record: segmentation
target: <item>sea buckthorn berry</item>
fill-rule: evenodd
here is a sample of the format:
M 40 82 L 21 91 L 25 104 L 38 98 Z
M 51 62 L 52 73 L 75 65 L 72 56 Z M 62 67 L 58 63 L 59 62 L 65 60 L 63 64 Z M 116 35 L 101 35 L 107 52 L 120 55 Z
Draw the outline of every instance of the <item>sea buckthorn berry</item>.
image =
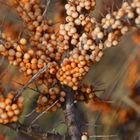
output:
M 139 0 L 133 0 L 130 2 L 123 2 L 122 6 L 117 10 L 111 13 L 111 12 L 102 18 L 100 22 L 99 22 L 88 14 L 94 9 L 95 5 L 95 0 L 68 0 L 65 5 L 65 12 L 63 8 L 62 14 L 66 13 L 66 17 L 63 18 L 58 24 L 54 24 L 51 20 L 45 18 L 44 13 L 45 5 L 41 3 L 41 0 L 20 0 L 19 3 L 15 3 L 15 6 L 19 15 L 24 23 L 24 27 L 26 30 L 28 35 L 28 39 L 22 37 L 18 40 L 17 38 L 13 39 L 13 34 L 10 35 L 6 33 L 0 33 L 0 37 L 2 41 L 0 43 L 0 54 L 8 58 L 10 64 L 19 67 L 19 71 L 24 73 L 25 75 L 32 76 L 35 74 L 45 66 L 48 65 L 48 67 L 46 71 L 38 77 L 37 82 L 39 86 L 40 95 L 39 95 L 37 103 L 38 103 L 37 112 L 44 110 L 48 111 L 46 108 L 50 106 L 57 101 L 58 101 L 49 111 L 56 111 L 65 102 L 65 98 L 67 93 L 61 90 L 61 85 L 65 85 L 71 88 L 75 94 L 75 101 L 84 101 L 86 102 L 94 97 L 93 94 L 94 92 L 91 86 L 80 85 L 82 80 L 89 70 L 92 65 L 101 60 L 105 48 L 116 46 L 119 42 L 122 35 L 126 34 L 129 29 L 129 26 L 140 27 L 140 7 Z M 0 112 L 5 114 L 0 118 L 0 122 L 6 123 L 9 121 L 8 117 L 13 122 L 17 120 L 23 106 L 22 101 L 17 100 L 16 105 L 12 103 L 13 96 L 8 94 L 6 98 L 2 98 L 2 101 L 0 103 Z M 25 36 L 24 32 L 22 36 Z
M 21 45 L 26 45 L 27 44 L 27 40 L 25 38 L 21 38 L 20 41 L 19 41 Z
M 18 99 L 13 103 L 12 101 L 14 97 L 14 93 L 13 92 L 9 92 L 6 97 L 0 97 L 0 102 L 1 100 L 0 105 L 0 121 L 1 119 L 0 123 L 4 124 L 16 122 L 19 118 L 20 115 L 22 111 L 22 107 L 20 106 L 19 105 L 19 104 L 23 104 L 23 99 L 20 97 L 22 96 L 18 97 Z

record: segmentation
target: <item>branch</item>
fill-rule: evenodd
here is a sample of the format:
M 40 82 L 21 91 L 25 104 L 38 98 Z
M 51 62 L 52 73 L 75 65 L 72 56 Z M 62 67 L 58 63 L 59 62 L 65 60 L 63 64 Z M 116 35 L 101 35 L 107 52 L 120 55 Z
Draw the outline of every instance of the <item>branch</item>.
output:
M 44 11 L 43 14 L 44 17 L 47 12 L 50 4 L 50 0 L 48 0 Z
M 31 125 L 32 125 L 42 116 L 46 113 L 54 106 L 58 103 L 59 100 L 56 100 L 53 104 L 48 107 L 44 109 L 45 110 L 34 119 L 31 121 Z
M 58 133 L 56 134 L 48 132 L 46 132 L 43 130 L 38 126 L 34 126 L 30 127 L 30 130 L 28 126 L 18 123 L 13 123 L 11 124 L 7 124 L 6 126 L 15 131 L 17 131 L 23 134 L 36 138 L 40 140 L 54 140 L 52 139 L 57 140 L 62 140 L 62 136 L 59 134 Z
M 22 93 L 26 88 L 28 88 L 29 85 L 43 73 L 47 70 L 47 68 L 53 63 L 48 63 L 50 64 L 46 65 L 35 74 L 22 88 L 20 88 L 15 97 L 13 100 L 14 101 L 18 100 L 17 99 Z
M 81 140 L 81 139 L 80 124 L 79 126 L 78 121 L 76 117 L 77 116 L 76 114 L 76 110 L 74 102 L 74 96 L 73 92 L 69 89 L 67 89 L 67 93 L 65 105 L 65 118 L 68 129 L 68 133 L 70 140 Z

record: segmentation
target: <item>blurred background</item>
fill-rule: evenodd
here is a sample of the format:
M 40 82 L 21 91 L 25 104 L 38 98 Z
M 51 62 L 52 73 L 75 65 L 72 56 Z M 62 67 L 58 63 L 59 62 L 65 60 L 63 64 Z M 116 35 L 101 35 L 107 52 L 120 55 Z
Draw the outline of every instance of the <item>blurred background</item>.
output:
M 133 29 L 126 36 L 121 38 L 120 44 L 116 47 L 105 50 L 104 56 L 100 62 L 95 64 L 91 69 L 84 79 L 83 82 L 87 84 L 92 84 L 96 90 L 96 94 L 102 101 L 102 103 L 97 103 L 92 101 L 88 103 L 79 103 L 79 112 L 83 117 L 79 117 L 79 121 L 83 122 L 81 127 L 88 129 L 90 140 L 140 140 L 140 31 Z M 18 37 L 18 35 L 22 30 L 22 22 L 18 16 L 15 10 L 10 7 L 6 1 L 0 0 L 0 30 L 5 32 L 14 38 Z M 4 57 L 0 57 L 0 76 L 1 86 L 5 88 L 6 91 L 12 90 L 18 90 L 21 86 L 25 84 L 28 78 L 18 72 L 18 69 L 9 65 Z M 47 113 L 42 116 L 37 120 L 35 125 L 38 125 L 45 130 L 51 132 L 57 132 L 62 135 L 66 135 L 67 131 L 63 110 L 59 110 L 54 113 Z M 23 94 L 25 97 L 24 110 L 20 118 L 20 122 L 29 125 L 30 123 L 38 114 L 34 113 L 29 114 L 35 109 L 36 105 L 36 101 L 38 94 L 34 91 L 28 88 Z M 98 0 L 96 9 L 91 15 L 95 16 L 99 21 L 103 15 L 119 8 L 123 0 Z M 25 136 L 8 128 L 4 126 L 0 125 L 0 140 L 33 140 L 33 138 Z M 59 1 L 56 0 L 52 0 L 47 14 L 50 18 L 54 19 L 55 7 Z M 30 86 L 35 89 L 34 85 Z

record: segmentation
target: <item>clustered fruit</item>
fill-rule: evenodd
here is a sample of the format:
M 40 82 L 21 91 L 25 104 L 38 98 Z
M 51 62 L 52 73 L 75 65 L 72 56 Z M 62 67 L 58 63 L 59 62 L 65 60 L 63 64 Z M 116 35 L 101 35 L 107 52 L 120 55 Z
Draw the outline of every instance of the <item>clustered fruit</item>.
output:
M 40 90 L 40 94 L 37 102 L 38 104 L 37 110 L 38 112 L 46 109 L 57 101 L 59 101 L 48 111 L 54 111 L 61 107 L 61 105 L 65 102 L 65 98 L 67 94 L 62 88 L 62 86 L 67 86 L 73 89 L 75 101 L 87 101 L 94 98 L 94 90 L 92 86 L 88 86 L 81 83 L 83 78 L 90 69 L 91 65 L 99 61 L 103 55 L 104 48 L 115 46 L 117 45 L 122 35 L 126 34 L 130 26 L 139 27 L 140 23 L 140 0 L 134 0 L 131 2 L 124 2 L 118 10 L 106 15 L 99 24 L 94 17 L 89 16 L 89 14 L 95 7 L 95 0 L 70 0 L 66 3 L 65 8 L 66 17 L 64 22 L 60 24 L 55 24 L 50 20 L 45 17 L 46 6 L 41 3 L 41 0 L 14 0 L 14 5 L 13 5 L 16 9 L 24 24 L 25 32 L 29 36 L 23 36 L 18 40 L 13 39 L 4 33 L 0 33 L 0 37 L 2 40 L 0 44 L 0 54 L 8 58 L 9 62 L 13 65 L 19 67 L 19 70 L 28 76 L 32 76 L 45 66 L 48 65 L 47 71 L 44 72 L 37 80 L 38 85 Z
M 38 103 L 37 112 L 39 112 L 45 109 L 46 109 L 47 113 L 48 111 L 50 112 L 52 111 L 53 112 L 57 110 L 57 109 L 61 107 L 61 106 L 65 101 L 66 92 L 65 91 L 61 91 L 61 89 L 60 88 L 56 86 L 49 89 L 48 88 L 45 84 L 44 84 L 40 86 L 40 92 L 42 93 L 39 97 L 37 103 Z M 53 105 L 49 110 L 47 109 L 52 105 Z
M 22 111 L 23 105 L 23 97 L 19 96 L 15 103 L 14 101 L 13 103 L 13 99 L 15 94 L 14 92 L 9 92 L 4 98 L 4 95 L 0 95 L 1 96 L 0 99 L 0 124 L 4 124 L 11 123 L 18 121 L 20 115 Z
M 80 7 L 80 5 L 77 6 L 76 2 L 74 1 L 70 1 L 65 5 L 67 15 L 66 19 L 66 23 L 65 24 L 60 26 L 60 33 L 65 35 L 63 36 L 69 36 L 71 43 L 71 45 L 74 45 L 73 50 L 69 53 L 69 57 L 65 58 L 64 59 L 61 65 L 61 69 L 59 70 L 57 74 L 57 78 L 60 80 L 61 84 L 67 85 L 73 89 L 73 90 L 77 90 L 80 84 L 80 82 L 88 71 L 92 63 L 93 64 L 99 61 L 103 55 L 103 52 L 104 48 L 115 46 L 117 45 L 119 41 L 121 36 L 127 33 L 129 26 L 134 26 L 139 27 L 140 23 L 139 21 L 140 17 L 139 13 L 140 5 L 140 1 L 138 0 L 134 0 L 130 3 L 128 2 L 124 2 L 121 7 L 118 11 L 115 11 L 110 14 L 108 14 L 102 19 L 100 24 L 96 22 L 96 20 L 87 16 L 86 15 L 83 10 L 79 12 L 79 6 L 82 10 L 83 7 L 85 9 L 84 5 Z M 73 41 L 74 37 L 78 32 L 79 36 L 78 39 Z M 87 29 L 83 26 L 87 26 L 88 25 Z M 69 20 L 67 20 L 68 17 Z

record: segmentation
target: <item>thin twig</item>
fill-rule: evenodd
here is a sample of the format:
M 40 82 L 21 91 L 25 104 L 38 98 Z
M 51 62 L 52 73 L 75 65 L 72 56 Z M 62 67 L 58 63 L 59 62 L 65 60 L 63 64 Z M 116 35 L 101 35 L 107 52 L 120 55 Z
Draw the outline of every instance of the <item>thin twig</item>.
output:
M 24 116 L 27 118 L 31 116 L 32 114 L 36 112 L 36 109 L 33 109 L 31 112 Z
M 52 105 L 44 109 L 44 111 L 40 114 L 31 122 L 31 126 L 43 115 L 46 113 L 48 112 L 46 111 L 49 111 L 53 106 L 57 104 L 59 100 L 56 100 Z
M 17 100 L 17 99 L 28 86 L 36 79 L 43 73 L 46 71 L 49 65 L 50 64 L 46 65 L 35 74 L 23 87 L 19 89 L 16 95 L 13 100 L 13 102 Z
M 30 87 L 26 87 L 29 89 L 38 93 L 42 94 L 42 93 Z M 25 85 L 18 82 L 14 81 L 16 84 L 20 84 L 19 85 L 23 86 Z
M 44 17 L 46 13 L 47 13 L 49 5 L 50 5 L 50 0 L 48 0 L 44 11 L 43 14 Z

